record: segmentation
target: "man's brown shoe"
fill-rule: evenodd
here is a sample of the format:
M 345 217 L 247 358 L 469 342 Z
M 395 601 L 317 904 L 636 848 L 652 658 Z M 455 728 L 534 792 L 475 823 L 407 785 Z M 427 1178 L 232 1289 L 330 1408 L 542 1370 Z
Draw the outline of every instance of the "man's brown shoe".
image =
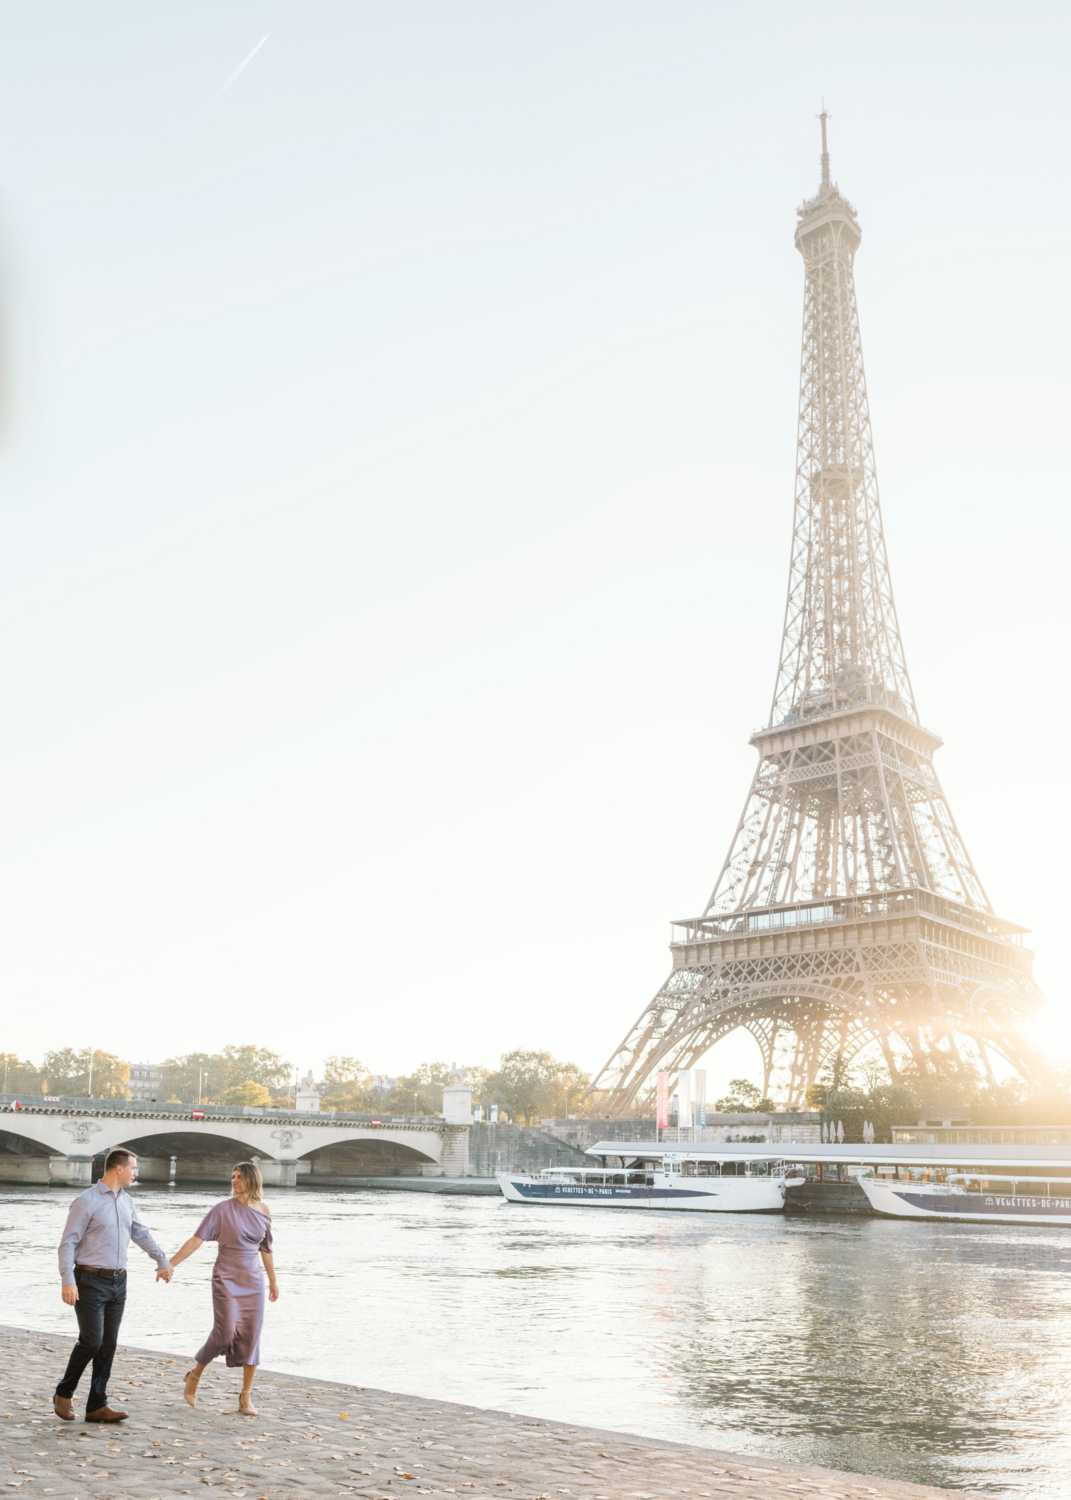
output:
M 86 1413 L 85 1421 L 90 1422 L 120 1422 L 128 1417 L 128 1413 L 114 1410 L 107 1406 L 105 1406 L 94 1411 Z
M 55 1414 L 65 1420 L 75 1420 L 75 1414 L 71 1399 L 55 1394 L 53 1400 Z

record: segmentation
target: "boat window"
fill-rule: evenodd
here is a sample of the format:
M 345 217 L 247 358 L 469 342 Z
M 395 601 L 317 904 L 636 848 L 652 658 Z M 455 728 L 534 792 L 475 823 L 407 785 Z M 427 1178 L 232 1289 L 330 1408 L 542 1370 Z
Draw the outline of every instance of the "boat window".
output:
M 706 1161 L 698 1163 L 698 1175 L 702 1177 L 712 1177 L 718 1175 L 717 1169 L 718 1163 L 711 1161 Z
M 1016 1181 L 1013 1190 L 1016 1196 L 1029 1197 L 1048 1196 L 1048 1184 L 1033 1178 Z
M 685 1177 L 695 1177 L 697 1174 L 697 1164 L 692 1161 L 687 1161 L 682 1164 L 681 1171 L 681 1175 Z

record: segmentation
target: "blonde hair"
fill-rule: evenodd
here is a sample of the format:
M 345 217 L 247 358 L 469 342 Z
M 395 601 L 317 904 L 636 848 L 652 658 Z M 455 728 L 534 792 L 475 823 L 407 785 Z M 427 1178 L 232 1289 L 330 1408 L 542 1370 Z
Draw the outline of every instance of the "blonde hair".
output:
M 240 1174 L 242 1185 L 242 1190 L 250 1203 L 261 1201 L 263 1196 L 263 1178 L 259 1168 L 254 1162 L 240 1162 L 232 1169 Z

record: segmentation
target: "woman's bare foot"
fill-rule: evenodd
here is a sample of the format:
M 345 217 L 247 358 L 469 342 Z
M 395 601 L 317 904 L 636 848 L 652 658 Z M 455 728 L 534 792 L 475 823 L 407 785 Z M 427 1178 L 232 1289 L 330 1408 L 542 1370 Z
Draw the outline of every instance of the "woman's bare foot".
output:
M 255 1416 L 258 1414 L 257 1409 L 252 1403 L 251 1397 L 248 1393 L 242 1392 L 239 1397 L 239 1410 L 240 1414 L 248 1416 Z
M 199 1376 L 195 1370 L 192 1370 L 184 1376 L 184 1398 L 189 1405 L 194 1408 L 196 1407 L 196 1397 L 199 1380 Z

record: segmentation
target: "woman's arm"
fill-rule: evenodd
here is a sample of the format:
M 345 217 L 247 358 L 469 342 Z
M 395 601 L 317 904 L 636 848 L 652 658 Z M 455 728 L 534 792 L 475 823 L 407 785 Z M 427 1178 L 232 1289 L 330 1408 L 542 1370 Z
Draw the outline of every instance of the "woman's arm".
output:
M 202 1245 L 204 1241 L 195 1235 L 189 1238 L 175 1255 L 170 1258 L 170 1264 L 173 1268 L 196 1252 Z
M 273 1253 L 266 1251 L 261 1251 L 261 1259 L 268 1277 L 269 1289 L 269 1300 L 273 1302 L 279 1298 L 279 1288 L 275 1273 Z

